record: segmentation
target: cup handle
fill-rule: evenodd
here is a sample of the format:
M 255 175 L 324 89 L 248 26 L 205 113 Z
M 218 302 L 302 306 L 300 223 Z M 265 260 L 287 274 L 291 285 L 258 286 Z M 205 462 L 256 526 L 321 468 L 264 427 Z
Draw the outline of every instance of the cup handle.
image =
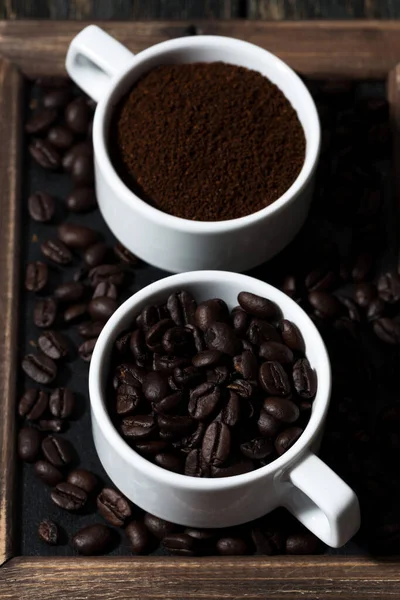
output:
M 283 504 L 295 517 L 326 544 L 335 548 L 341 547 L 356 533 L 360 525 L 360 511 L 357 497 L 350 487 L 331 469 L 313 453 L 308 452 L 303 459 L 292 468 L 289 473 L 289 486 L 285 493 Z
M 66 69 L 69 75 L 81 89 L 97 102 L 103 97 L 109 87 L 112 78 L 125 70 L 132 64 L 135 55 L 119 42 L 100 28 L 94 25 L 90 25 L 83 29 L 72 41 L 67 52 L 66 63 Z

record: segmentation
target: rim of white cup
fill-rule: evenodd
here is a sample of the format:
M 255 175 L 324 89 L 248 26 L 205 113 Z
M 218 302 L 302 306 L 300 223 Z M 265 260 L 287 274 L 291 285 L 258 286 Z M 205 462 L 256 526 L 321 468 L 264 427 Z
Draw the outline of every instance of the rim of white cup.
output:
M 141 212 L 143 216 L 153 220 L 159 225 L 191 233 L 204 234 L 230 231 L 246 227 L 278 211 L 285 205 L 295 200 L 307 184 L 316 167 L 319 153 L 321 134 L 319 119 L 316 107 L 312 97 L 306 86 L 297 74 L 282 60 L 270 52 L 254 44 L 233 38 L 220 36 L 200 36 L 178 38 L 162 42 L 138 53 L 135 57 L 135 61 L 129 70 L 114 78 L 110 92 L 99 103 L 95 114 L 93 126 L 93 140 L 96 158 L 104 176 L 108 178 L 111 186 L 115 189 L 118 196 L 132 208 Z M 308 105 L 309 117 L 311 122 L 312 132 L 308 139 L 303 128 L 307 146 L 306 156 L 301 171 L 290 187 L 280 197 L 267 207 L 243 217 L 221 221 L 193 221 L 165 213 L 143 200 L 132 191 L 122 180 L 115 169 L 108 151 L 108 133 L 105 126 L 107 113 L 115 108 L 115 103 L 110 102 L 114 99 L 115 91 L 122 79 L 129 78 L 130 73 L 136 66 L 161 52 L 181 49 L 187 46 L 194 48 L 205 43 L 218 43 L 218 47 L 241 47 L 244 52 L 248 51 L 262 53 L 267 63 L 272 63 L 283 72 L 285 77 L 290 78 L 297 89 L 297 93 L 303 96 Z
M 236 273 L 223 271 L 193 271 L 169 276 L 151 284 L 134 294 L 122 304 L 107 322 L 100 334 L 91 359 L 89 375 L 89 390 L 91 409 L 104 436 L 124 460 L 133 467 L 149 476 L 179 488 L 201 491 L 241 486 L 268 475 L 275 471 L 281 471 L 299 456 L 313 441 L 318 436 L 320 424 L 324 421 L 329 405 L 331 386 L 331 374 L 329 357 L 323 341 L 315 325 L 304 311 L 291 299 L 282 292 L 269 284 L 248 276 Z M 208 284 L 213 281 L 220 283 L 235 281 L 242 290 L 250 289 L 255 282 L 263 288 L 262 295 L 272 300 L 279 306 L 287 304 L 294 315 L 305 340 L 306 346 L 311 344 L 321 358 L 322 366 L 317 370 L 318 386 L 310 419 L 303 433 L 293 446 L 282 455 L 267 465 L 248 473 L 222 478 L 198 478 L 172 472 L 152 463 L 140 455 L 126 443 L 113 424 L 106 408 L 106 391 L 101 384 L 100 374 L 109 368 L 104 364 L 106 350 L 116 339 L 116 330 L 122 318 L 128 313 L 135 314 L 135 306 L 139 303 L 145 303 L 154 295 L 166 290 L 166 294 L 178 289 L 184 288 L 186 284 L 203 282 Z

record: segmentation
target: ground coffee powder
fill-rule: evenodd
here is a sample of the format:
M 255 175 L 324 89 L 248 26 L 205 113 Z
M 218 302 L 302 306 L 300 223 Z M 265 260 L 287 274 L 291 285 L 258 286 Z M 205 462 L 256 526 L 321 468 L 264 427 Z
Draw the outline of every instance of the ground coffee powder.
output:
M 296 179 L 303 165 L 305 153 L 305 136 L 296 112 L 279 88 L 259 73 L 248 69 L 219 62 L 161 66 L 149 72 L 139 81 L 122 101 L 116 112 L 111 143 L 114 153 L 114 161 L 120 175 L 136 194 L 164 212 L 187 219 L 199 221 L 217 221 L 242 217 L 262 209 L 278 199 Z

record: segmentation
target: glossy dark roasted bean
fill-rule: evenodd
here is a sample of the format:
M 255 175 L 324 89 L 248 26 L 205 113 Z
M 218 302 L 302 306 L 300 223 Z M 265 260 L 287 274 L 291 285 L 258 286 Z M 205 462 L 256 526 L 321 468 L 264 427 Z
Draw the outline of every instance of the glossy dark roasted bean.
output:
M 184 473 L 184 458 L 180 454 L 171 452 L 162 452 L 157 454 L 153 458 L 154 462 L 159 466 L 172 472 L 179 473 Z
M 64 419 L 71 417 L 74 409 L 75 404 L 75 400 L 73 392 L 67 388 L 57 388 L 51 392 L 49 403 L 49 408 L 52 415 L 57 418 Z
M 261 365 L 259 373 L 260 383 L 263 389 L 268 393 L 275 396 L 287 396 L 290 392 L 290 383 L 287 374 L 281 364 L 275 361 L 267 361 Z
M 89 125 L 92 115 L 91 111 L 83 97 L 77 97 L 68 104 L 65 110 L 65 120 L 69 128 L 74 132 L 80 134 L 86 134 L 88 130 Z
M 32 157 L 39 165 L 45 169 L 52 170 L 58 170 L 61 165 L 61 159 L 59 154 L 55 148 L 51 144 L 45 140 L 38 138 L 32 140 L 29 146 L 29 151 Z
M 59 240 L 55 239 L 47 240 L 41 244 L 41 250 L 45 257 L 57 264 L 66 265 L 72 262 L 72 254 L 70 250 Z
M 304 431 L 299 427 L 292 427 L 287 429 L 286 429 L 280 433 L 277 437 L 275 441 L 275 448 L 278 454 L 281 455 L 287 451 L 299 438 Z
M 93 339 L 89 339 L 84 342 L 79 346 L 78 351 L 80 358 L 86 362 L 90 362 L 92 357 L 93 352 L 97 341 L 97 337 Z
M 92 299 L 106 297 L 117 301 L 118 296 L 118 292 L 117 287 L 113 284 L 106 281 L 98 284 L 94 290 Z
M 384 316 L 386 308 L 385 302 L 381 298 L 377 298 L 373 299 L 366 309 L 366 316 L 369 321 L 374 321 L 372 320 L 378 319 Z
M 73 145 L 74 141 L 74 136 L 72 132 L 66 127 L 62 125 L 55 125 L 48 130 L 47 136 L 47 140 L 55 147 L 61 150 L 65 150 L 69 148 Z
M 220 322 L 215 322 L 208 327 L 204 335 L 206 343 L 209 349 L 218 350 L 233 357 L 239 353 L 241 349 L 241 343 L 234 330 L 230 325 Z
M 118 305 L 115 299 L 108 297 L 105 296 L 93 298 L 90 302 L 88 306 L 88 311 L 91 317 L 95 321 L 106 322 L 112 315 L 117 309 Z
M 205 432 L 202 445 L 202 454 L 203 458 L 207 463 L 218 467 L 223 465 L 229 457 L 231 450 L 231 435 L 229 427 L 223 423 L 219 422 L 213 422 L 208 427 Z
M 96 476 L 91 472 L 85 469 L 78 468 L 69 472 L 66 482 L 84 490 L 87 494 L 91 494 L 95 490 L 98 485 L 98 480 Z
M 326 267 L 319 267 L 309 272 L 305 279 L 305 286 L 308 291 L 324 291 L 332 289 L 335 285 L 337 278 L 335 274 L 330 268 L 325 266 Z
M 83 255 L 84 260 L 89 267 L 93 268 L 103 264 L 107 258 L 110 251 L 109 247 L 106 243 L 102 242 L 97 242 L 86 249 Z
M 130 416 L 123 418 L 121 425 L 121 429 L 123 436 L 134 441 L 141 441 L 150 438 L 157 430 L 157 424 L 154 417 L 150 415 L 139 415 L 137 416 Z
M 72 544 L 76 551 L 80 554 L 88 556 L 102 554 L 108 551 L 113 544 L 113 542 L 115 535 L 112 529 L 102 524 L 95 524 L 93 525 L 87 526 L 79 530 L 72 538 Z
M 127 525 L 125 529 L 125 533 L 130 543 L 133 553 L 140 555 L 149 553 L 154 546 L 154 539 L 151 535 L 149 531 L 143 522 L 139 521 L 132 521 Z
M 204 382 L 190 392 L 190 398 L 188 406 L 188 413 L 194 418 L 201 421 L 208 419 L 217 409 L 221 399 L 221 391 L 218 386 L 211 382 Z
M 37 458 L 39 454 L 40 450 L 41 440 L 41 436 L 39 432 L 35 429 L 31 427 L 24 427 L 19 430 L 18 436 L 17 446 L 18 450 L 18 454 L 21 459 L 26 462 L 34 462 Z
M 251 440 L 247 442 L 241 443 L 240 449 L 243 455 L 253 460 L 257 460 L 264 459 L 269 456 L 273 453 L 273 445 L 271 440 L 267 438 L 259 437 Z
M 28 208 L 30 216 L 34 221 L 46 223 L 50 221 L 53 218 L 55 210 L 55 204 L 54 199 L 51 195 L 46 192 L 41 191 L 37 191 L 31 195 L 28 199 Z
M 72 282 L 63 283 L 58 286 L 54 289 L 53 295 L 59 302 L 68 303 L 72 302 L 76 302 L 81 299 L 84 294 L 85 290 L 84 284 L 80 282 L 76 282 L 72 281 Z
M 247 292 L 240 292 L 238 296 L 238 302 L 245 312 L 259 319 L 272 320 L 277 319 L 279 312 L 277 305 L 266 298 Z
M 66 428 L 66 423 L 60 419 L 40 419 L 38 423 L 40 430 L 44 432 L 51 433 L 60 433 Z
M 27 389 L 19 401 L 18 408 L 18 412 L 21 417 L 24 417 L 31 421 L 38 420 L 46 410 L 48 406 L 48 396 L 47 392 L 33 388 Z
M 377 282 L 378 296 L 385 302 L 389 304 L 396 304 L 400 299 L 400 278 L 398 274 L 394 272 L 388 272 L 380 275 Z
M 315 396 L 317 388 L 317 377 L 315 371 L 311 367 L 308 360 L 306 358 L 297 360 L 293 367 L 293 380 L 296 391 L 302 398 L 309 399 Z
M 46 330 L 39 336 L 38 341 L 38 345 L 41 351 L 47 356 L 54 360 L 58 360 L 67 356 L 69 349 L 69 343 L 67 339 L 64 335 L 59 332 L 51 330 Z
M 138 265 L 139 261 L 138 257 L 133 254 L 124 246 L 121 243 L 117 242 L 113 248 L 114 253 L 117 259 L 128 266 L 133 267 Z
M 327 318 L 333 318 L 337 317 L 341 314 L 342 310 L 341 304 L 335 296 L 326 292 L 318 292 L 314 291 L 314 292 L 309 293 L 308 298 L 310 304 L 316 311 L 318 315 Z
M 382 341 L 388 344 L 395 345 L 400 344 L 400 324 L 393 320 L 384 316 L 383 318 L 378 319 L 373 322 L 373 330 L 377 337 Z
M 229 312 L 226 303 L 220 299 L 210 299 L 198 305 L 194 317 L 194 323 L 198 328 L 204 332 L 208 329 L 215 323 L 227 323 L 229 319 Z
M 288 320 L 284 319 L 280 321 L 279 325 L 283 342 L 288 346 L 291 350 L 299 352 L 304 353 L 305 349 L 305 345 L 303 337 L 298 327 L 292 322 Z
M 246 555 L 249 551 L 248 545 L 246 541 L 242 538 L 238 537 L 221 537 L 218 541 L 216 546 L 217 550 L 220 555 L 232 556 L 237 555 L 237 556 Z
M 48 281 L 48 268 L 46 264 L 40 261 L 35 261 L 27 264 L 25 277 L 25 289 L 29 291 L 37 292 L 44 289 Z
M 42 101 L 44 107 L 49 108 L 63 108 L 69 102 L 71 95 L 70 89 L 49 89 L 43 96 Z
M 290 364 L 294 361 L 293 353 L 289 347 L 285 345 L 278 342 L 270 341 L 268 342 L 263 342 L 259 349 L 259 355 L 263 358 L 268 361 L 276 361 L 283 365 L 284 364 Z
M 68 511 L 76 511 L 82 509 L 86 503 L 87 499 L 87 495 L 84 490 L 76 486 L 66 482 L 61 482 L 51 491 L 51 498 L 56 505 L 61 508 Z
M 123 268 L 119 265 L 107 264 L 103 264 L 93 268 L 89 272 L 89 280 L 92 286 L 92 287 L 96 287 L 99 283 L 104 282 L 108 282 L 118 286 L 122 285 L 125 275 Z
M 320 546 L 320 542 L 317 537 L 310 532 L 305 532 L 301 533 L 295 533 L 288 536 L 286 540 L 286 547 L 285 547 L 287 555 L 310 555 L 315 554 L 318 550 Z
M 145 377 L 143 383 L 142 389 L 145 396 L 148 401 L 152 402 L 158 402 L 160 401 L 171 392 L 166 375 L 165 375 L 160 372 L 149 372 Z
M 258 429 L 261 434 L 266 437 L 275 438 L 278 433 L 282 427 L 282 423 L 279 421 L 272 415 L 268 413 L 263 409 L 261 409 L 257 423 Z
M 196 539 L 184 533 L 176 533 L 166 536 L 163 540 L 163 546 L 168 553 L 178 556 L 194 556 L 196 553 L 196 545 L 197 547 Z
M 32 380 L 38 383 L 47 385 L 53 381 L 57 374 L 57 367 L 53 360 L 45 355 L 41 353 L 39 354 L 27 354 L 22 361 L 22 369 Z
M 144 523 L 147 528 L 157 539 L 162 540 L 167 536 L 172 534 L 177 530 L 177 525 L 157 517 L 149 513 L 145 513 L 144 519 Z
M 286 398 L 276 397 L 271 396 L 263 401 L 263 407 L 266 412 L 273 417 L 279 421 L 286 423 L 293 423 L 299 418 L 300 412 L 298 406 L 294 402 Z
M 65 223 L 58 227 L 58 237 L 64 244 L 70 248 L 77 249 L 85 249 L 96 242 L 99 234 L 91 228 L 81 225 Z
M 97 499 L 97 508 L 102 517 L 115 526 L 123 526 L 127 520 L 131 517 L 132 512 L 128 501 L 121 493 L 114 489 L 110 488 L 104 488 L 98 496 Z
M 76 186 L 92 186 L 94 182 L 94 170 L 93 157 L 85 154 L 81 154 L 76 157 L 72 165 L 71 172 L 71 176 L 73 181 Z
M 74 457 L 74 452 L 71 443 L 65 438 L 58 436 L 49 435 L 42 441 L 42 450 L 45 457 L 50 463 L 56 467 L 63 467 L 69 465 L 72 461 Z
M 258 376 L 258 362 L 256 356 L 250 350 L 245 350 L 241 355 L 235 356 L 233 361 L 235 370 L 245 379 L 256 380 Z
M 97 339 L 100 333 L 104 326 L 104 323 L 99 322 L 85 321 L 77 326 L 77 329 L 80 336 L 87 339 Z
M 35 462 L 34 469 L 35 474 L 41 481 L 47 485 L 52 487 L 56 485 L 62 481 L 64 477 L 61 471 L 56 467 L 47 461 L 43 460 L 38 460 L 40 461 Z
M 253 319 L 250 324 L 246 333 L 246 336 L 249 342 L 254 345 L 259 346 L 265 341 L 272 341 L 281 342 L 280 334 L 275 327 L 265 321 L 257 319 Z
M 53 108 L 41 108 L 31 115 L 28 120 L 25 126 L 25 129 L 28 134 L 36 134 L 45 132 L 52 124 L 56 120 L 58 115 L 58 111 Z
M 59 534 L 57 525 L 53 521 L 49 519 L 43 519 L 39 524 L 38 530 L 38 534 L 41 540 L 50 545 L 54 546 L 58 544 L 59 540 Z
M 54 323 L 57 315 L 57 305 L 54 299 L 50 298 L 39 298 L 35 301 L 33 313 L 33 318 L 34 324 L 38 327 L 43 328 L 47 328 L 51 327 Z
M 93 156 L 93 145 L 89 142 L 81 142 L 76 144 L 65 153 L 62 160 L 62 165 L 65 171 L 71 172 L 73 165 L 75 161 L 79 156 L 84 155 Z
M 371 283 L 366 282 L 362 282 L 355 285 L 354 297 L 356 302 L 360 307 L 364 308 L 368 306 L 372 301 L 376 297 L 377 293 L 376 287 Z
M 88 305 L 84 302 L 79 302 L 70 305 L 64 312 L 63 316 L 65 322 L 69 324 L 69 323 L 76 322 L 88 315 L 87 314 Z
M 95 192 L 92 187 L 76 187 L 69 195 L 66 199 L 66 204 L 69 210 L 76 213 L 80 213 L 87 212 L 96 208 L 97 204 Z

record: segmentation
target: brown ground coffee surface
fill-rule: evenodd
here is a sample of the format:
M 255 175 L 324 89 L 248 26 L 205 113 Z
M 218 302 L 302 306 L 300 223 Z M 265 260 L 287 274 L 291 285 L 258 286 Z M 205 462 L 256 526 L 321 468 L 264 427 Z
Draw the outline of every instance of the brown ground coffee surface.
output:
M 216 221 L 243 217 L 264 208 L 280 197 L 296 179 L 303 165 L 305 154 L 305 136 L 296 112 L 281 91 L 266 78 L 257 72 L 232 65 L 217 62 L 162 66 L 147 73 L 123 100 L 116 112 L 113 144 L 118 171 L 128 185 L 142 198 L 164 212 L 187 219 L 199 221 Z

